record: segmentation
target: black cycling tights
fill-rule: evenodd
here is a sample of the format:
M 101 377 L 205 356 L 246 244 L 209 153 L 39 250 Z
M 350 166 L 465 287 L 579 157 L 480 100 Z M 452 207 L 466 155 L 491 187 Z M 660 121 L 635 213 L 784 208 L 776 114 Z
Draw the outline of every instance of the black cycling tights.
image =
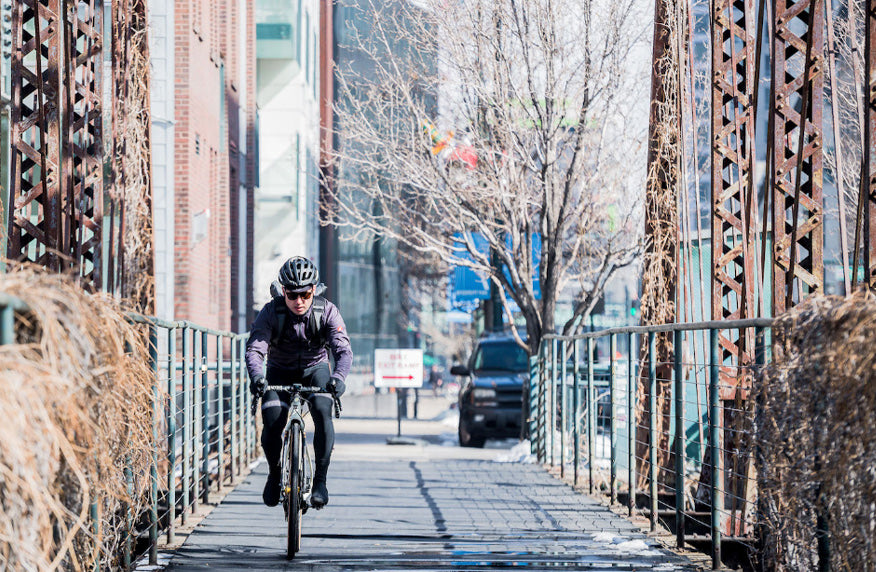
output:
M 262 399 L 263 430 L 261 437 L 261 443 L 270 469 L 279 470 L 282 451 L 282 432 L 286 423 L 290 400 L 290 395 L 284 392 L 267 391 Z M 334 431 L 332 417 L 333 399 L 327 395 L 313 395 L 308 399 L 310 411 L 314 426 L 315 478 L 325 478 L 327 472 L 334 443 Z M 327 363 L 320 363 L 301 372 L 268 368 L 266 378 L 270 385 L 286 385 L 294 383 L 305 385 L 313 385 L 325 389 L 330 379 L 330 370 Z

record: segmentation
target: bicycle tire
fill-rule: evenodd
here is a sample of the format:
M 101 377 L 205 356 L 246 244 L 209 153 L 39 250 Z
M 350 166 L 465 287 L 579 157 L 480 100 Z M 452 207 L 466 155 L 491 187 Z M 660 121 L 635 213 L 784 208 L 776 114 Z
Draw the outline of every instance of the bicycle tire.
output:
M 302 428 L 296 423 L 292 425 L 291 436 L 291 441 L 289 449 L 289 465 L 291 473 L 290 484 L 290 490 L 287 494 L 288 502 L 287 525 L 287 558 L 291 560 L 300 549 L 301 543 L 302 516 L 302 477 L 301 471 L 302 453 Z

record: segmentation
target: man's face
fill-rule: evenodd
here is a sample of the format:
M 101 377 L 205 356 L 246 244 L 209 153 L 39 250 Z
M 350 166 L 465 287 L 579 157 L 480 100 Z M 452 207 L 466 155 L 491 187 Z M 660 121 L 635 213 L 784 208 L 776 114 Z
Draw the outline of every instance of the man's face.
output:
M 312 286 L 303 290 L 284 289 L 285 295 L 285 302 L 288 309 L 296 315 L 304 315 L 308 310 L 313 302 L 314 287 Z

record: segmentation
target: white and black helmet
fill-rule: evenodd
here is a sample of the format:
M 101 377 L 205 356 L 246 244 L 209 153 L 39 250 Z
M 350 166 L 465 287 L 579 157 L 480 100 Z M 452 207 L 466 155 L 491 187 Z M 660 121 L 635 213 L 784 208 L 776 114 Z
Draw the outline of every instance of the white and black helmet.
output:
M 293 257 L 286 261 L 280 269 L 278 278 L 283 287 L 293 290 L 298 289 L 302 289 L 319 283 L 319 273 L 315 264 L 309 259 L 302 257 Z

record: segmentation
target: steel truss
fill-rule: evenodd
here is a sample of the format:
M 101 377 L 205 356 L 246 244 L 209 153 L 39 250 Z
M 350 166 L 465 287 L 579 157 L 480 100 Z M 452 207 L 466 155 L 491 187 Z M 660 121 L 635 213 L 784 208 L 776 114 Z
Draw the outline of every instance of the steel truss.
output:
M 754 318 L 755 304 L 754 279 L 756 228 L 754 221 L 757 203 L 752 182 L 754 157 L 755 110 L 754 105 L 756 58 L 756 17 L 753 0 L 713 0 L 712 47 L 712 225 L 711 232 L 713 248 L 712 283 L 712 320 Z M 722 387 L 728 388 L 743 369 L 736 367 L 750 364 L 753 356 L 753 341 L 746 330 L 722 330 L 719 335 L 722 369 Z
M 876 0 L 865 0 L 865 40 L 866 66 L 865 90 L 866 114 L 864 134 L 864 155 L 861 200 L 867 203 L 858 211 L 864 218 L 858 225 L 863 221 L 864 239 L 864 252 L 865 282 L 871 290 L 876 289 Z
M 13 16 L 10 194 L 8 257 L 13 260 L 34 262 L 57 271 L 73 269 L 97 290 L 103 287 L 102 268 L 103 154 L 102 106 L 103 0 L 76 2 L 68 0 L 21 0 L 14 3 Z
M 822 120 L 824 81 L 824 3 L 820 0 L 775 0 L 773 16 L 772 66 L 773 98 L 771 111 L 773 127 L 772 196 L 773 260 L 773 312 L 777 315 L 809 295 L 823 290 L 823 184 L 822 157 L 823 135 Z

